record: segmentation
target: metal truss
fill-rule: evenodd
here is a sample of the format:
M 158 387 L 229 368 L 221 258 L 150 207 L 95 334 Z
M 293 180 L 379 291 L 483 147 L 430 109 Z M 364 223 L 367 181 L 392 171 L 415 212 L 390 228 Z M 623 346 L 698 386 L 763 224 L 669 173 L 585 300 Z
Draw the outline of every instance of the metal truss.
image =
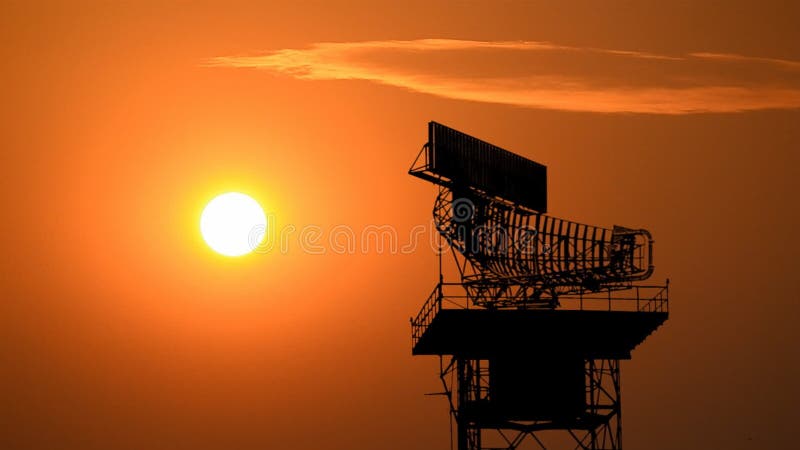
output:
M 434 221 L 439 232 L 452 249 L 463 285 L 476 304 L 484 306 L 526 306 L 557 307 L 559 295 L 590 291 L 606 291 L 630 289 L 632 282 L 648 278 L 652 273 L 652 238 L 647 230 L 634 230 L 616 226 L 610 229 L 585 225 L 541 214 L 487 195 L 473 188 L 458 188 L 440 185 L 433 211 Z
M 602 228 L 546 215 L 546 168 L 524 158 L 431 121 L 428 138 L 408 173 L 439 186 L 432 217 L 440 238 L 439 281 L 416 317 L 411 319 L 412 347 L 415 354 L 440 355 L 440 378 L 449 404 L 451 421 L 451 450 L 498 450 L 571 448 L 585 450 L 622 449 L 620 385 L 620 361 L 612 358 L 626 357 L 624 351 L 590 352 L 580 339 L 575 345 L 553 348 L 531 345 L 505 346 L 505 341 L 490 340 L 490 345 L 477 345 L 469 338 L 461 346 L 431 345 L 454 337 L 485 338 L 504 325 L 494 325 L 489 332 L 472 337 L 476 317 L 505 317 L 542 318 L 585 317 L 643 318 L 642 313 L 658 313 L 648 318 L 664 317 L 653 329 L 668 316 L 669 279 L 664 287 L 634 284 L 653 275 L 653 238 L 647 230 L 622 227 Z M 459 282 L 445 282 L 442 271 L 442 243 L 449 245 L 458 274 Z M 637 314 L 526 312 L 517 315 L 495 309 L 522 310 L 528 309 L 633 312 Z M 481 311 L 474 313 L 438 313 L 452 308 Z M 540 326 L 541 321 L 512 325 L 528 332 L 527 326 Z M 442 351 L 457 353 L 445 356 Z
M 490 369 L 488 360 L 463 359 L 453 356 L 446 363 L 444 357 L 440 357 L 440 376 L 450 408 L 451 419 L 451 434 L 454 421 L 457 450 L 491 450 L 506 449 L 510 450 L 526 448 L 543 449 L 561 447 L 585 450 L 609 450 L 622 448 L 620 381 L 620 367 L 618 359 L 585 360 L 586 411 L 581 415 L 569 420 L 516 421 L 486 413 L 486 406 L 492 403 L 490 384 Z M 554 447 L 553 442 L 554 433 L 558 435 Z

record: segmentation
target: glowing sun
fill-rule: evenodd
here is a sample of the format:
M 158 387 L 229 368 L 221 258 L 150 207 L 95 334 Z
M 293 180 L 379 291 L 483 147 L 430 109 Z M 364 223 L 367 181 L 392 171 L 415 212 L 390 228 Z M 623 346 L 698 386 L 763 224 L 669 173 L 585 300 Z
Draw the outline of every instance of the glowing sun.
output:
M 232 257 L 244 255 L 251 252 L 260 244 L 264 237 L 266 225 L 266 217 L 260 205 L 250 196 L 236 192 L 230 192 L 217 196 L 208 203 L 201 214 L 200 223 L 200 230 L 204 240 L 213 250 L 223 255 Z

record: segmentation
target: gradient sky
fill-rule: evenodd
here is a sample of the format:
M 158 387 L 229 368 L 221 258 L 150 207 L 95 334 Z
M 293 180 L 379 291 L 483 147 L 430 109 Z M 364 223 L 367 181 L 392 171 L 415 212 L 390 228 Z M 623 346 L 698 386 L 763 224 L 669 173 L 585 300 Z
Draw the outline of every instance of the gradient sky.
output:
M 201 241 L 197 225 L 203 205 L 217 193 L 235 189 L 254 195 L 276 219 L 276 227 L 394 225 L 402 238 L 429 219 L 435 188 L 405 174 L 426 138 L 426 122 L 436 120 L 548 165 L 550 214 L 595 225 L 647 227 L 656 238 L 656 282 L 671 278 L 671 319 L 622 365 L 625 445 L 635 449 L 786 448 L 795 441 L 800 370 L 797 241 L 800 145 L 800 7 L 779 2 L 393 2 L 199 2 L 11 2 L 0 5 L 2 72 L 0 209 L 3 213 L 0 330 L 0 447 L 11 449 L 253 449 L 257 448 L 446 449 L 449 443 L 446 401 L 422 394 L 440 391 L 436 358 L 411 358 L 408 317 L 416 313 L 435 282 L 436 259 L 426 246 L 407 255 L 375 251 L 313 255 L 296 248 L 232 260 L 213 254 Z

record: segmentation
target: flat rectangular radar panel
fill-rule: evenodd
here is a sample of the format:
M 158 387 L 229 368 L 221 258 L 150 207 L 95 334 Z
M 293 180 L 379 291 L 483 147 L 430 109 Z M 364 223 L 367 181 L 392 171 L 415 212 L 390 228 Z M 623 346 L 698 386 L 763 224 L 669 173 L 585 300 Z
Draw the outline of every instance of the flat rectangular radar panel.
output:
M 429 132 L 427 162 L 427 171 L 439 177 L 445 178 L 453 185 L 468 186 L 484 191 L 489 195 L 496 196 L 539 212 L 545 213 L 547 208 L 547 175 L 545 166 L 476 138 L 435 122 L 431 121 L 429 125 Z

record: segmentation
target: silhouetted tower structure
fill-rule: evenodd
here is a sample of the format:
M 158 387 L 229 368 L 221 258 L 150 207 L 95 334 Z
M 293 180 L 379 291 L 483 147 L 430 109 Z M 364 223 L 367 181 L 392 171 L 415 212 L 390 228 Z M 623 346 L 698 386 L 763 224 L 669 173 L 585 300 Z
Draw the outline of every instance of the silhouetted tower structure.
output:
M 458 450 L 517 448 L 529 442 L 536 448 L 548 448 L 546 441 L 556 430 L 580 449 L 621 449 L 620 360 L 630 359 L 632 350 L 668 318 L 668 286 L 635 285 L 653 274 L 653 241 L 648 231 L 615 226 L 611 230 L 547 216 L 547 167 L 435 122 L 429 122 L 428 140 L 408 173 L 439 186 L 433 209 L 434 225 L 450 250 L 460 279 L 456 282 L 444 282 L 440 261 L 439 281 L 416 317 L 412 319 L 412 354 L 440 356 L 440 375 L 455 424 Z

